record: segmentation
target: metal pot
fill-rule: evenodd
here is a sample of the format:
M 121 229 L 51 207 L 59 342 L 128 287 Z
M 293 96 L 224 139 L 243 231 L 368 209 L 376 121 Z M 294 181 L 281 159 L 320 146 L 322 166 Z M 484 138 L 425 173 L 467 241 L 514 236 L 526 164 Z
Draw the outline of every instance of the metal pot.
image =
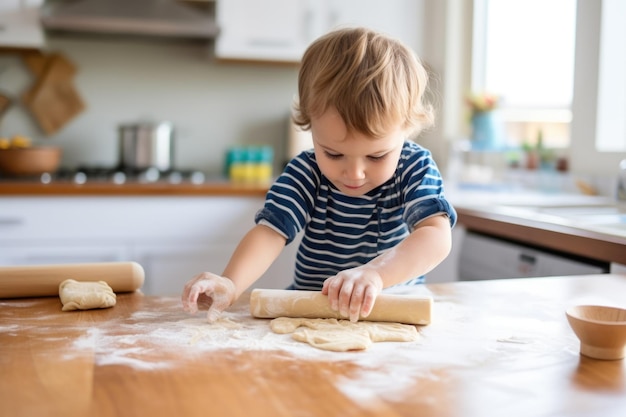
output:
M 123 169 L 138 170 L 142 170 L 150 168 L 156 168 L 163 172 L 171 169 L 173 164 L 174 138 L 174 132 L 173 125 L 169 122 L 160 122 L 158 123 L 138 123 L 119 125 L 119 131 L 120 167 Z

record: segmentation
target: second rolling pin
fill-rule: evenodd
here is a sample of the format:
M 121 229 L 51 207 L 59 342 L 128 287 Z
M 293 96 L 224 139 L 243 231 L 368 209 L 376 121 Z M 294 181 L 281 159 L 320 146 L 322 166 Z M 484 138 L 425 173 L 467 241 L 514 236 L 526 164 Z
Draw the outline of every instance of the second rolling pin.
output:
M 313 318 L 344 318 L 338 312 L 331 309 L 327 296 L 318 291 L 278 290 L 274 289 L 254 289 L 250 296 L 250 311 L 253 317 L 262 318 L 292 317 Z M 431 323 L 432 297 L 426 296 L 385 294 L 379 294 L 370 315 L 362 320 L 426 325 Z
M 144 271 L 140 264 L 133 262 L 104 262 L 100 263 L 86 263 L 16 266 L 8 266 L 0 267 L 0 298 L 10 298 L 48 296 L 59 295 L 59 284 L 69 278 L 79 281 L 105 281 L 116 292 L 131 292 L 140 288 L 144 281 Z

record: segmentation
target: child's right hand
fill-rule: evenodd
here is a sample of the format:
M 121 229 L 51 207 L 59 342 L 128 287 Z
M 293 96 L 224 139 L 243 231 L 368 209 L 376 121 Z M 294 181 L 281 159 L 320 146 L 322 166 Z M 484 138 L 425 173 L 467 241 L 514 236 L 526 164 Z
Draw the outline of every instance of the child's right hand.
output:
M 234 283 L 230 279 L 208 272 L 203 272 L 193 277 L 185 286 L 181 297 L 184 311 L 194 314 L 199 310 L 207 309 L 207 320 L 211 323 L 216 321 L 224 310 L 230 306 L 235 301 L 236 295 L 236 288 Z

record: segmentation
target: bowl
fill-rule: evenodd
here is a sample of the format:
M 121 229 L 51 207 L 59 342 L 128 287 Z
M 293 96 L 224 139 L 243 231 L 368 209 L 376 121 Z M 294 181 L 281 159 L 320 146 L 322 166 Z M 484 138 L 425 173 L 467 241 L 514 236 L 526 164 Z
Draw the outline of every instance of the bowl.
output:
M 574 332 L 580 340 L 580 354 L 596 359 L 611 360 L 618 360 L 626 357 L 626 309 L 606 306 L 588 305 L 579 305 L 571 307 L 566 310 L 566 315 L 569 323 Z
M 55 172 L 58 168 L 60 163 L 62 152 L 61 148 L 49 146 L 32 146 L 34 147 L 20 148 L 0 149 L 0 172 L 7 175 L 18 176 L 37 175 Z

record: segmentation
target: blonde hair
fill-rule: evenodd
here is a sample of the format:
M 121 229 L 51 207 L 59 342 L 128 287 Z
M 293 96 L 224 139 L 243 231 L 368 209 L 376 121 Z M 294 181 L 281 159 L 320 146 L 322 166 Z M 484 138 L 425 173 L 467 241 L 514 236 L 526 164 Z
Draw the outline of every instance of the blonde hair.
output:
M 399 126 L 409 133 L 417 134 L 433 123 L 433 112 L 431 106 L 422 102 L 428 79 L 428 74 L 414 53 L 399 41 L 365 28 L 348 28 L 334 31 L 319 38 L 310 45 L 303 56 L 298 79 L 299 99 L 294 105 L 293 122 L 305 130 L 311 129 L 311 118 L 319 117 L 332 107 L 336 109 L 349 130 L 354 130 L 378 139 Z

